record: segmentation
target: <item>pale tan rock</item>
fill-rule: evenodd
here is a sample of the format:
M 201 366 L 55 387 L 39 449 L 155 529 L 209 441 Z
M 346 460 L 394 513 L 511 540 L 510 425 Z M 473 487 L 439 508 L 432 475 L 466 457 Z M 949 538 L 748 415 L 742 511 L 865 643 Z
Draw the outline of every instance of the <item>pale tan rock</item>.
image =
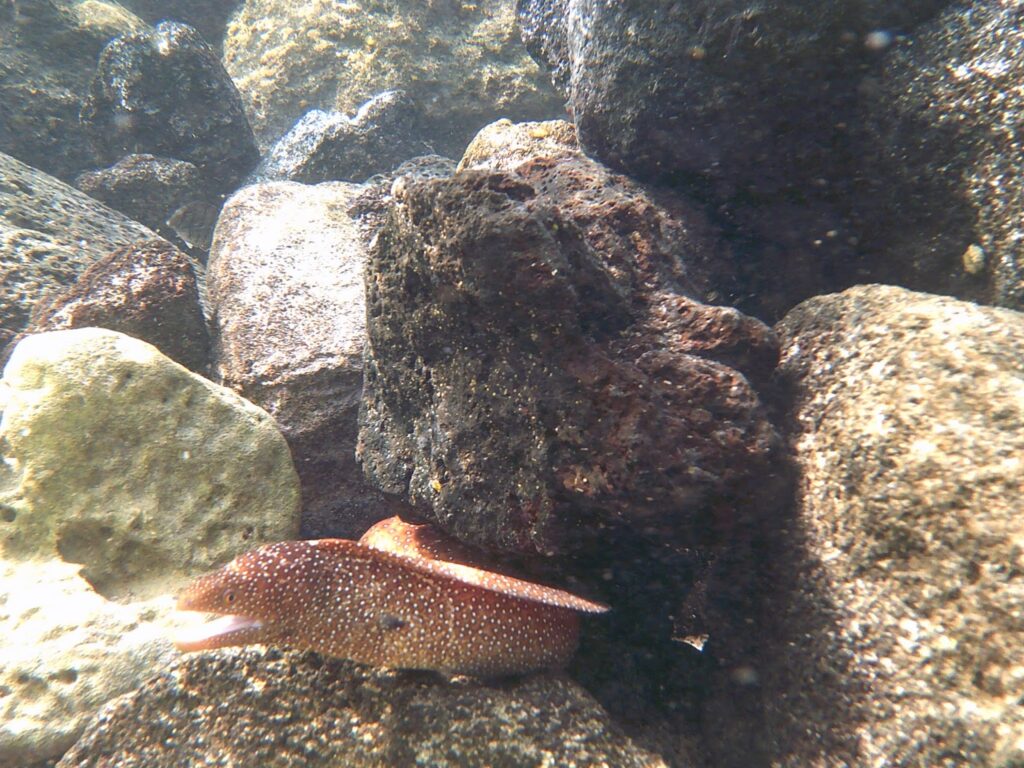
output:
M 762 604 L 761 625 L 751 625 L 761 647 L 760 657 L 729 671 L 756 681 L 764 714 L 761 745 L 773 765 L 1012 766 L 1024 763 L 1024 514 L 1024 314 L 875 284 L 812 299 L 794 308 L 776 328 L 783 342 L 782 374 L 793 394 L 793 448 L 802 474 L 796 518 L 776 521 L 781 546 L 766 559 L 774 591 Z M 739 766 L 752 749 L 741 740 L 718 741 Z M 719 710 L 710 719 L 729 733 L 729 719 Z
M 9 559 L 56 558 L 84 564 L 83 576 L 108 598 L 160 594 L 259 543 L 291 538 L 297 531 L 299 500 L 297 480 L 284 439 L 266 413 L 229 390 L 209 382 L 167 358 L 151 345 L 112 331 L 88 328 L 32 335 L 19 343 L 4 371 L 0 440 L 4 461 L 0 468 L 0 502 L 5 510 L 0 535 L 0 554 Z

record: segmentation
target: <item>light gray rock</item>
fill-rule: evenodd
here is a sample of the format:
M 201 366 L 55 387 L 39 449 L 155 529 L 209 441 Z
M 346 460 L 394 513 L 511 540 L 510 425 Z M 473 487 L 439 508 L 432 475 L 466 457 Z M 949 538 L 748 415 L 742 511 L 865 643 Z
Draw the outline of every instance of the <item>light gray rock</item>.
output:
M 362 389 L 362 359 L 365 340 L 365 310 L 363 280 L 364 248 L 356 223 L 345 212 L 362 188 L 338 182 L 309 186 L 292 182 L 275 182 L 244 187 L 226 203 L 218 222 L 208 264 L 210 305 L 215 321 L 215 364 L 225 384 L 272 413 L 290 444 L 304 492 L 303 531 L 305 535 L 357 537 L 373 522 L 389 514 L 387 502 L 365 483 L 354 461 L 358 407 Z
M 49 292 L 67 288 L 90 265 L 122 246 L 156 237 L 152 231 L 66 184 L 7 155 L 0 153 L 0 347 L 27 325 L 33 304 Z
M 618 768 L 665 768 L 665 760 L 634 745 L 613 723 L 586 691 L 565 677 L 538 675 L 495 686 L 467 678 L 447 680 L 435 675 L 375 669 L 311 654 L 230 649 L 226 652 L 194 655 L 107 707 L 59 764 L 63 768 L 217 765 L 229 754 L 241 765 L 293 768 L 405 766 L 614 766 Z
M 435 152 L 456 157 L 479 127 L 499 117 L 538 119 L 563 114 L 561 102 L 518 38 L 512 0 L 482 0 L 476 3 L 428 2 L 397 5 L 389 0 L 328 3 L 297 3 L 278 0 L 246 0 L 228 25 L 224 43 L 224 64 L 242 93 L 259 145 L 268 147 L 312 107 L 351 114 L 376 93 L 405 87 L 423 103 L 424 113 L 417 138 L 432 144 Z
M 793 389 L 793 444 L 802 475 L 797 516 L 777 523 L 783 545 L 767 556 L 768 582 L 777 586 L 762 605 L 761 625 L 752 627 L 762 650 L 759 658 L 728 670 L 753 699 L 760 690 L 762 712 L 761 753 L 771 765 L 1018 766 L 1024 764 L 1024 588 L 1024 331 L 1024 315 L 876 284 L 810 300 L 793 309 L 777 327 L 783 343 L 782 373 Z M 754 722 L 736 703 L 736 690 L 723 689 L 733 715 L 714 712 L 705 721 L 716 724 L 722 737 L 707 742 L 732 753 L 725 765 L 750 765 L 752 748 L 736 737 L 739 714 Z
M 0 551 L 6 558 L 57 558 L 83 564 L 83 575 L 103 596 L 124 598 L 159 594 L 257 544 L 295 537 L 299 507 L 298 485 L 285 441 L 266 412 L 171 361 L 151 345 L 113 331 L 87 328 L 31 335 L 19 343 L 4 371 L 2 394 L 0 500 L 3 510 Z

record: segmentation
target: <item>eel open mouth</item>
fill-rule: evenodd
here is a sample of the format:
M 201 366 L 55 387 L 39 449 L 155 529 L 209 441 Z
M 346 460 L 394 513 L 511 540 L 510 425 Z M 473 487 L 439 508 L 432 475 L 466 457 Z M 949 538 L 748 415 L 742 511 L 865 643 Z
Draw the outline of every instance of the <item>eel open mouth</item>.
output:
M 174 646 L 184 652 L 190 652 L 259 642 L 264 625 L 261 621 L 240 615 L 229 614 L 219 616 L 212 621 L 182 628 L 174 638 Z

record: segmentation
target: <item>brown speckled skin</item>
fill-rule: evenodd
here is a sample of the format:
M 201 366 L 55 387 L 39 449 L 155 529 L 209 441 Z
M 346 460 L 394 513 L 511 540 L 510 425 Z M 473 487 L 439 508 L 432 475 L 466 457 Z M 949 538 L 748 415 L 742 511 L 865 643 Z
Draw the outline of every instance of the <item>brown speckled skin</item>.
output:
M 217 571 L 194 582 L 179 599 L 178 609 L 242 615 L 262 621 L 263 627 L 212 638 L 203 648 L 252 643 L 283 644 L 379 666 L 424 669 L 489 677 L 560 667 L 569 660 L 577 644 L 579 620 L 577 610 L 505 593 L 466 582 L 435 567 L 435 563 L 386 552 L 342 539 L 274 543 L 243 555 Z

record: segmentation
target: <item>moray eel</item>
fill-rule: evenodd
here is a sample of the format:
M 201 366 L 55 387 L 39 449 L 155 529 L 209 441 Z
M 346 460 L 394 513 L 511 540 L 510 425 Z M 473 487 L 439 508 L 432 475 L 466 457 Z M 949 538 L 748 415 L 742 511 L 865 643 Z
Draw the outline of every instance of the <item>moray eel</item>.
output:
M 189 585 L 178 600 L 178 610 L 219 614 L 221 618 L 179 636 L 174 644 L 184 652 L 255 643 L 286 645 L 378 666 L 434 670 L 444 673 L 492 677 L 560 667 L 568 662 L 577 645 L 580 613 L 604 613 L 608 607 L 555 589 L 458 562 L 465 554 L 426 526 L 411 525 L 392 517 L 371 528 L 359 542 L 337 539 L 280 542 L 251 551 Z

